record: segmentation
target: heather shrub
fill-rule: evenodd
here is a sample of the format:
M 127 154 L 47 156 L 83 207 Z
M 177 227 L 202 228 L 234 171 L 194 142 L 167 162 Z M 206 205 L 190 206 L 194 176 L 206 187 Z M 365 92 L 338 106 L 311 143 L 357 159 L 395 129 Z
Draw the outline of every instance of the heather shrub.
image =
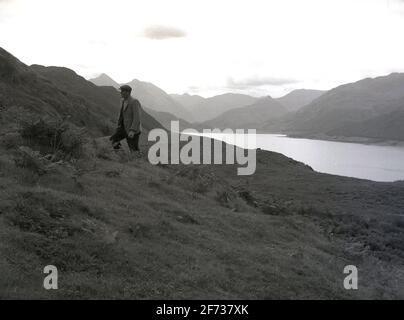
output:
M 20 135 L 27 141 L 30 146 L 38 146 L 42 153 L 50 153 L 54 154 L 62 152 L 65 157 L 80 157 L 85 139 L 84 134 L 84 130 L 60 120 L 46 121 L 42 119 L 34 122 L 22 122 L 20 128 Z

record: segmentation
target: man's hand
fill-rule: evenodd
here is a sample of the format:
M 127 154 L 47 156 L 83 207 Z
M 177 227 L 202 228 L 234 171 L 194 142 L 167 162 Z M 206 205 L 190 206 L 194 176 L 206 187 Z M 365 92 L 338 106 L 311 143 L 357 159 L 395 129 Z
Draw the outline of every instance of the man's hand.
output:
M 136 133 L 137 135 L 138 131 L 130 130 L 132 131 L 129 131 L 128 137 L 131 139 L 135 136 Z

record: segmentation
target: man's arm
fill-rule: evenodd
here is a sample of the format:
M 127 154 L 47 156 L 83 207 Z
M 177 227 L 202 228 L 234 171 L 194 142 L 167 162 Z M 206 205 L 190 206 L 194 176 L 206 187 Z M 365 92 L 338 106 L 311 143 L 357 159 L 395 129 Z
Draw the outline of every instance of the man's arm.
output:
M 141 107 L 140 103 L 137 99 L 131 104 L 132 106 L 132 114 L 133 118 L 132 120 L 132 124 L 129 130 L 129 131 L 133 131 L 135 133 L 140 133 L 141 114 Z
M 117 128 L 119 129 L 123 127 L 123 106 L 121 106 L 121 107 L 118 120 L 117 123 Z
M 117 123 L 117 127 L 118 129 L 122 127 L 122 124 L 121 115 L 118 119 Z

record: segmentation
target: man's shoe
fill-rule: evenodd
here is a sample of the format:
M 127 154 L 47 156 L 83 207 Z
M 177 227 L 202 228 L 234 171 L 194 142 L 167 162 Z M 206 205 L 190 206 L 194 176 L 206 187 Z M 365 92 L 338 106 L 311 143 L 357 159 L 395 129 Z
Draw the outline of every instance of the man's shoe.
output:
M 120 142 L 116 142 L 112 144 L 113 148 L 113 149 L 118 150 L 120 149 L 121 145 L 121 143 Z

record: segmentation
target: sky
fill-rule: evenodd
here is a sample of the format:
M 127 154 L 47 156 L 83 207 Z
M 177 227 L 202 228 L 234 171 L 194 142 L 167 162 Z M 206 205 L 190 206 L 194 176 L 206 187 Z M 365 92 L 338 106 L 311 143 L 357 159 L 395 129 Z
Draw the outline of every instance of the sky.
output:
M 144 81 L 151 82 L 169 93 L 183 93 L 198 94 L 206 97 L 227 92 L 243 93 L 258 96 L 269 95 L 279 97 L 293 90 L 302 88 L 327 90 L 339 85 L 369 77 L 386 75 L 392 72 L 404 72 L 404 0 L 169 0 L 0 0 L 0 46 L 28 65 L 33 64 L 64 66 L 72 69 L 87 79 L 105 73 L 120 83 L 128 82 L 135 78 Z

